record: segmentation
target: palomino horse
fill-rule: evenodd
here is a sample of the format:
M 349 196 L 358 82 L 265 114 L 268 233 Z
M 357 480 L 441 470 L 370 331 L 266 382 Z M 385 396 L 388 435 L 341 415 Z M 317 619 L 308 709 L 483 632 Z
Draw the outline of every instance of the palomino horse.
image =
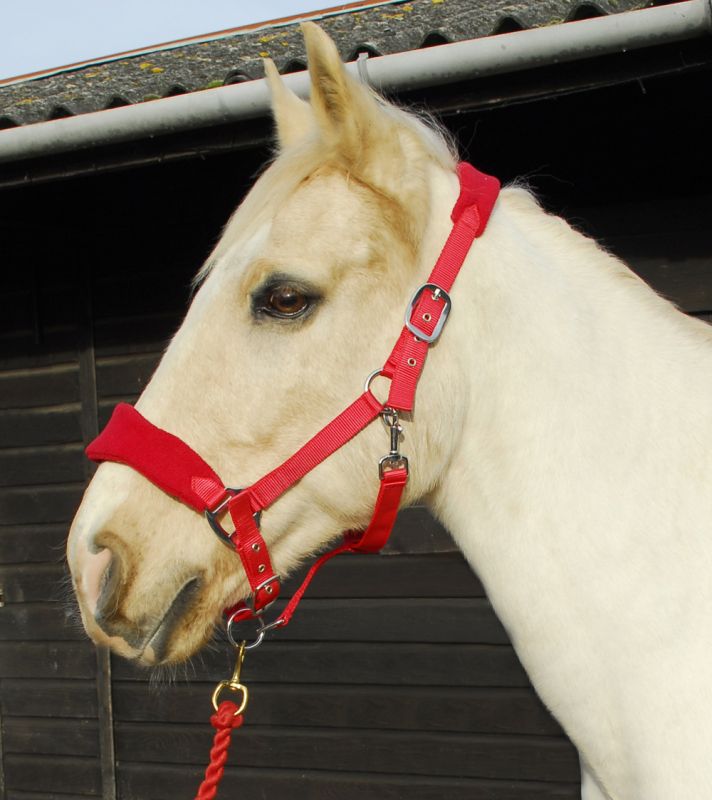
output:
M 712 534 L 712 332 L 657 296 L 619 261 L 559 219 L 546 214 L 523 188 L 502 190 L 485 234 L 475 242 L 453 290 L 453 315 L 426 362 L 413 417 L 404 422 L 403 446 L 414 467 L 405 502 L 424 501 L 442 521 L 480 577 L 536 689 L 580 750 L 584 800 L 708 800 L 712 795 Z M 355 397 L 366 375 L 388 355 L 412 289 L 422 283 L 450 231 L 449 213 L 458 193 L 454 156 L 441 136 L 418 119 L 384 103 L 347 75 L 330 40 L 314 25 L 305 26 L 313 95 L 309 105 L 288 92 L 268 63 L 280 151 L 232 218 L 199 278 L 200 286 L 188 314 L 137 406 L 148 419 L 190 443 L 231 485 L 246 486 L 287 457 Z M 69 560 L 86 630 L 94 640 L 146 665 L 188 658 L 206 642 L 223 607 L 248 594 L 244 572 L 199 516 L 124 465 L 101 464 L 85 495 L 68 539 Z M 263 516 L 262 529 L 278 573 L 285 574 L 343 530 L 365 525 L 376 493 L 374 465 L 384 448 L 382 426 L 371 425 L 282 496 Z

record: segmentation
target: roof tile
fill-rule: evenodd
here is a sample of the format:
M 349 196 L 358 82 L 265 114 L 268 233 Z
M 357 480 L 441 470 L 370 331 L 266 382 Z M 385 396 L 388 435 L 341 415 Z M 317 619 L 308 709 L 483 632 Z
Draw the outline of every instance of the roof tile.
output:
M 303 69 L 305 58 L 303 41 L 297 21 L 201 41 L 65 70 L 55 74 L 43 75 L 0 87 L 0 127 L 31 124 L 62 116 L 77 115 L 177 94 L 206 90 L 226 84 L 263 77 L 262 57 L 270 56 L 282 73 Z M 318 23 L 334 38 L 344 60 L 352 60 L 361 51 L 382 55 L 413 50 L 429 46 L 553 24 L 592 16 L 613 14 L 652 5 L 648 0 L 598 0 L 594 3 L 577 0 L 401 0 L 390 4 L 351 10 L 321 18 Z

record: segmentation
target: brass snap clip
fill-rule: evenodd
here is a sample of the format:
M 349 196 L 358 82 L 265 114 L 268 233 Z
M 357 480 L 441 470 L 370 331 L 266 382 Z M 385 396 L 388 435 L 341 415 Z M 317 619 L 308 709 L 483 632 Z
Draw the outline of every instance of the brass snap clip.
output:
M 218 683 L 212 695 L 212 704 L 215 711 L 217 711 L 219 706 L 219 697 L 222 691 L 225 690 L 241 695 L 241 700 L 236 711 L 234 713 L 235 716 L 242 714 L 247 706 L 249 696 L 247 687 L 240 682 L 241 676 L 241 671 L 244 659 L 246 648 L 246 642 L 243 641 L 235 647 L 236 655 L 236 662 L 232 677 L 228 680 L 224 680 Z

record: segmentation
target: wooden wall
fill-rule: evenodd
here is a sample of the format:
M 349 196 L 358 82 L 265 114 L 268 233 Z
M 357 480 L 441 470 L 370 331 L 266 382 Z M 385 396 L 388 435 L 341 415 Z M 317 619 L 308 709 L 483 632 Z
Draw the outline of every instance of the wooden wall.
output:
M 230 672 L 229 654 L 223 646 L 203 654 L 173 680 L 157 682 L 118 659 L 108 667 L 85 639 L 66 588 L 63 549 L 67 528 L 90 472 L 81 451 L 116 402 L 137 397 L 188 302 L 188 283 L 265 153 L 250 151 L 0 192 L 0 576 L 5 604 L 0 610 L 1 800 L 37 800 L 108 797 L 113 779 L 122 800 L 191 797 L 209 749 L 209 697 L 213 683 Z M 452 792 L 466 800 L 572 800 L 579 795 L 577 761 L 573 748 L 536 697 L 477 581 L 442 531 L 418 511 L 402 519 L 394 548 L 387 556 L 342 558 L 321 573 L 292 626 L 248 658 L 244 673 L 253 693 L 246 727 L 238 734 L 223 796 L 309 798 L 438 800 Z M 474 162 L 507 178 L 526 173 L 550 208 L 560 210 L 628 259 L 643 277 L 689 312 L 704 316 L 712 312 L 712 257 L 709 75 L 671 78 L 621 87 L 449 120 Z

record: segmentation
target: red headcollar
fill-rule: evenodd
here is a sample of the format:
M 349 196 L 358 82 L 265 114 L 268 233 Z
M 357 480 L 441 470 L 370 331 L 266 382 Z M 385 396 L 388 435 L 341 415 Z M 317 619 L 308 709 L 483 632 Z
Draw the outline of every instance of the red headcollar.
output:
M 407 459 L 398 452 L 398 412 L 412 410 L 416 388 L 429 347 L 439 337 L 451 307 L 449 292 L 473 242 L 484 230 L 499 192 L 500 182 L 463 162 L 457 167 L 461 190 L 451 215 L 454 225 L 427 282 L 417 289 L 408 307 L 403 330 L 384 367 L 374 373 L 391 379 L 390 392 L 384 404 L 370 392 L 370 378 L 362 395 L 288 459 L 251 486 L 240 490 L 227 488 L 212 468 L 184 441 L 150 423 L 133 406 L 119 403 L 103 432 L 87 447 L 87 456 L 94 461 L 116 461 L 131 466 L 164 491 L 205 515 L 215 531 L 235 548 L 240 557 L 252 590 L 252 613 L 259 614 L 277 597 L 281 582 L 272 567 L 265 542 L 259 532 L 259 514 L 288 489 L 381 414 L 391 429 L 391 450 L 378 464 L 381 483 L 371 523 L 364 532 L 347 532 L 343 545 L 319 558 L 277 622 L 287 624 L 313 575 L 324 562 L 338 553 L 346 551 L 376 552 L 385 544 L 394 523 L 408 475 Z M 222 513 L 230 514 L 235 530 L 229 534 L 219 522 Z

